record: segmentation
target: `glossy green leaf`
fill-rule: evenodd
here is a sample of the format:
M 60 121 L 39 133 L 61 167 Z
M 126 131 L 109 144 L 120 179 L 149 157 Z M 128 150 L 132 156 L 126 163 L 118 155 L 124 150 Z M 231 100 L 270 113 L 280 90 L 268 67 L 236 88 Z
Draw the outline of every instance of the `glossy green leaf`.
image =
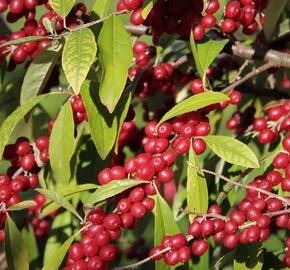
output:
M 275 41 L 281 38 L 282 38 L 290 33 L 290 19 L 288 18 L 284 20 L 278 25 L 277 25 L 275 30 L 271 38 L 272 41 Z
M 196 95 L 194 95 L 182 101 L 176 105 L 163 116 L 159 123 L 159 124 L 168 120 L 176 116 L 193 111 L 194 111 L 207 106 L 213 104 L 228 100 L 228 97 L 224 94 L 217 92 L 206 92 Z
M 73 195 L 86 191 L 99 188 L 98 187 L 98 186 L 94 184 L 82 184 L 84 185 L 79 185 L 73 188 L 69 189 L 64 192 L 61 193 L 61 194 L 64 198 L 68 198 L 72 196 Z M 40 216 L 40 218 L 42 218 L 46 216 L 50 213 L 60 208 L 59 204 L 56 203 L 50 200 L 47 200 L 45 205 L 42 209 Z
M 260 166 L 259 162 L 256 156 L 253 152 L 248 146 L 234 138 L 226 136 L 214 135 L 210 135 L 205 137 L 203 137 L 208 147 L 217 155 L 224 160 L 230 163 L 250 168 L 259 168 Z
M 36 191 L 44 195 L 45 195 L 45 197 L 61 206 L 73 214 L 80 220 L 82 220 L 82 218 L 71 204 L 68 200 L 67 200 L 60 194 L 56 192 L 48 190 L 38 188 Z
M 124 191 L 133 187 L 141 184 L 145 182 L 137 180 L 121 179 L 123 180 L 114 180 L 107 184 L 99 187 L 93 194 L 91 194 L 86 202 L 88 204 L 93 205 L 104 200 L 116 195 Z
M 71 176 L 70 161 L 73 155 L 74 151 L 75 138 L 74 137 L 74 122 L 73 118 L 72 109 L 69 100 L 63 106 L 59 114 L 58 115 L 53 127 L 50 138 L 49 149 L 50 164 L 53 170 L 54 176 L 56 180 L 66 185 L 69 181 Z
M 5 249 L 6 259 L 8 267 L 9 270 L 29 270 L 29 263 L 28 254 L 23 240 L 21 234 L 13 221 L 10 217 L 8 217 L 5 224 Z
M 8 211 L 20 211 L 37 205 L 37 203 L 33 200 L 26 200 L 24 201 L 23 201 L 11 206 L 6 210 Z
M 12 45 L 16 45 L 32 41 L 37 41 L 45 39 L 47 39 L 47 37 L 41 36 L 28 36 L 26 37 L 25 37 L 13 40 L 8 41 L 0 45 L 0 49 L 4 47 Z
M 201 78 L 203 78 L 206 71 L 218 55 L 229 41 L 228 39 L 222 39 L 215 37 L 207 37 L 203 40 L 197 43 L 196 44 L 191 34 L 190 40 L 192 52 L 194 58 L 198 73 Z
M 66 17 L 68 15 L 72 8 L 75 2 L 75 0 L 49 0 L 49 3 L 50 5 L 57 14 L 62 17 Z
M 103 17 L 108 15 L 110 9 L 111 1 L 112 0 L 104 0 L 100 1 L 95 1 L 94 5 L 93 6 L 92 11 L 96 13 L 96 14 L 99 18 L 103 18 Z
M 263 248 L 261 243 L 252 243 L 254 244 L 242 245 L 244 246 L 239 246 L 236 252 L 234 263 L 234 270 L 249 270 L 247 269 L 256 270 L 261 270 L 263 266 L 263 259 L 264 261 L 263 252 Z
M 32 227 L 32 225 L 28 225 L 28 227 L 24 227 L 21 232 L 23 240 L 27 249 L 29 260 L 29 262 L 33 264 L 38 257 L 39 255 L 38 247 L 34 231 Z
M 203 78 L 204 74 L 215 59 L 223 49 L 228 42 L 230 40 L 226 39 L 214 39 L 210 38 L 208 39 L 207 39 L 203 42 L 198 42 L 197 47 L 197 52 L 199 60 L 202 70 L 202 74 L 200 74 L 200 77 Z
M 159 193 L 158 193 L 155 198 L 155 210 L 154 214 L 155 214 L 154 236 L 154 246 L 159 246 L 162 240 L 165 235 L 173 235 L 180 232 L 177 224 L 175 220 L 174 219 L 172 211 L 165 200 L 163 199 Z M 155 269 L 158 270 L 164 270 L 175 269 L 175 267 L 171 267 L 165 264 L 163 260 L 160 260 L 155 262 Z
M 63 51 L 62 58 L 62 64 L 66 77 L 74 92 L 78 94 L 80 90 L 82 84 L 86 78 L 87 75 L 92 64 L 95 60 L 97 48 L 95 37 L 92 31 L 88 28 L 84 28 L 71 33 L 66 40 Z
M 193 35 L 191 32 L 190 37 L 190 41 L 191 49 L 193 56 L 196 68 L 198 73 L 201 78 L 202 78 L 203 74 L 203 70 L 200 62 L 197 49 L 195 41 L 193 37 Z
M 101 102 L 108 108 L 109 112 L 113 112 L 123 92 L 127 80 L 128 70 L 133 58 L 130 36 L 127 32 L 121 19 L 116 16 L 112 16 L 107 20 L 105 21 L 99 35 L 98 42 L 100 52 L 99 55 L 103 70 L 102 78 L 99 91 Z
M 60 266 L 68 250 L 75 238 L 75 235 L 73 235 L 67 239 L 60 248 L 57 249 L 51 257 L 51 259 L 46 263 L 42 269 L 43 270 L 54 270 L 59 269 Z
M 106 158 L 112 149 L 115 143 L 117 135 L 118 122 L 115 116 L 111 115 L 99 100 L 96 89 L 94 87 L 90 87 L 89 82 L 86 81 L 83 85 L 81 91 L 81 95 L 86 107 L 91 134 L 93 141 L 98 152 L 102 159 Z
M 187 172 L 187 210 L 191 212 L 203 213 L 207 213 L 209 197 L 208 196 L 208 192 L 206 179 L 203 173 L 199 171 L 189 164 L 192 164 L 197 167 L 200 167 L 198 159 L 191 146 L 190 148 L 189 155 L 189 162 Z M 192 222 L 194 218 L 194 215 L 189 215 L 190 222 Z
M 7 117 L 3 123 L 0 128 L 0 139 L 1 137 L 0 144 L 0 158 L 2 158 L 3 153 L 5 145 L 8 144 L 10 138 L 13 131 L 17 125 L 32 108 L 46 97 L 53 94 L 58 94 L 56 93 L 50 93 L 52 94 L 47 94 L 39 96 L 36 97 L 28 101 L 18 108 L 10 115 Z
M 41 92 L 45 86 L 58 59 L 60 55 L 62 46 L 58 46 L 57 48 L 49 48 L 41 50 L 33 60 L 31 64 L 30 64 L 26 73 L 24 79 L 21 90 L 20 101 L 21 104 L 31 99 Z
M 282 13 L 283 12 L 288 1 L 289 0 L 282 0 L 278 1 L 274 0 L 270 0 L 269 4 L 268 4 L 265 12 L 264 27 L 264 32 L 267 40 L 270 40 L 272 36 L 278 21 Z

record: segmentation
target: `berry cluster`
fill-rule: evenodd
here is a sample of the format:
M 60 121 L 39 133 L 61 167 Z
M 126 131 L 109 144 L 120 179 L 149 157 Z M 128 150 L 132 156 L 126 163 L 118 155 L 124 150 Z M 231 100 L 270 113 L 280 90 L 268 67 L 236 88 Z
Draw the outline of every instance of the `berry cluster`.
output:
M 217 20 L 213 13 L 215 13 L 219 10 L 220 6 L 218 0 L 210 0 L 207 4 L 205 11 L 206 15 L 205 15 L 201 17 L 200 24 L 198 24 L 194 26 L 192 34 L 193 34 L 193 38 L 197 41 L 202 40 L 205 35 L 206 29 L 210 29 L 215 27 L 216 25 Z
M 48 34 L 44 25 L 44 19 L 51 21 L 55 21 L 56 31 L 58 34 L 64 30 L 64 20 L 54 12 L 47 1 L 48 0 L 12 0 L 8 2 L 5 0 L 0 0 L 0 13 L 2 13 L 9 9 L 6 18 L 8 22 L 13 23 L 25 16 L 25 23 L 21 30 L 13 32 L 9 36 L 1 37 L 0 40 L 0 45 L 8 41 L 13 41 L 22 38 L 32 36 L 39 36 L 44 37 L 48 35 Z M 0 62 L 11 52 L 11 58 L 9 64 L 9 68 L 10 70 L 14 69 L 16 65 L 32 59 L 44 48 L 49 45 L 49 39 L 44 39 L 37 41 L 30 41 L 17 45 L 13 45 L 0 48 Z M 89 20 L 86 14 L 86 8 L 84 4 L 80 3 L 75 5 L 71 12 L 66 18 L 67 27 L 72 28 L 80 24 L 80 22 L 85 22 Z M 39 5 L 44 5 L 48 10 L 38 21 L 35 19 L 36 15 L 36 7 Z
M 82 99 L 80 95 L 75 95 L 70 98 L 70 101 L 73 112 L 73 115 L 75 124 L 78 124 L 84 121 L 87 121 L 87 114 L 85 106 Z
M 11 162 L 11 167 L 7 169 L 7 174 L 0 174 L 0 203 L 3 211 L 1 211 L 1 219 L 4 223 L 6 218 L 5 209 L 21 201 L 20 193 L 29 189 L 35 189 L 38 185 L 39 179 L 37 174 L 42 166 L 48 161 L 48 147 L 49 139 L 45 136 L 40 136 L 34 143 L 30 143 L 28 139 L 23 137 L 18 138 L 14 144 L 6 145 L 4 152 L 3 157 Z M 5 224 L 1 222 L 0 230 L 3 230 Z M 41 202 L 36 201 L 37 204 Z
M 106 214 L 101 208 L 97 208 L 89 212 L 87 219 L 89 226 L 85 226 L 82 230 L 82 236 L 79 243 L 72 244 L 68 252 L 68 255 L 65 270 L 81 269 L 96 270 L 100 270 L 107 269 L 108 263 L 116 258 L 118 254 L 118 247 L 110 242 L 118 240 L 121 234 L 121 230 L 122 220 L 117 213 L 112 213 Z
M 172 236 L 165 236 L 160 245 L 153 248 L 150 252 L 150 256 L 155 260 L 163 258 L 166 264 L 170 265 L 174 265 L 180 262 L 187 262 L 192 254 L 196 256 L 200 256 L 206 252 L 209 246 L 206 239 L 212 236 L 217 243 L 222 243 L 226 248 L 231 249 L 235 248 L 239 243 L 244 244 L 267 240 L 272 232 L 279 228 L 290 229 L 290 212 L 287 208 L 290 202 L 288 197 L 278 197 L 275 193 L 275 187 L 281 184 L 282 190 L 286 191 L 290 190 L 290 162 L 289 158 L 290 144 L 290 134 L 283 139 L 282 144 L 285 151 L 280 153 L 274 158 L 273 163 L 274 170 L 269 171 L 266 175 L 262 175 L 255 178 L 246 188 L 246 196 L 238 205 L 236 209 L 232 209 L 228 215 L 228 217 L 222 216 L 222 210 L 219 206 L 215 204 L 210 207 L 207 214 L 198 214 L 188 228 L 188 236 L 186 237 L 180 233 Z M 290 266 L 289 253 L 289 238 L 285 241 L 286 249 L 286 253 L 284 257 L 284 264 L 289 267 Z M 187 243 L 194 240 L 191 245 L 191 251 Z
M 228 120 L 226 125 L 228 129 L 233 129 L 237 131 L 242 133 L 246 130 L 248 135 L 258 136 L 259 143 L 264 144 L 268 144 L 273 142 L 279 137 L 279 133 L 284 132 L 288 132 L 290 129 L 290 103 L 288 100 L 279 105 L 272 106 L 265 110 L 267 116 L 262 116 L 254 118 L 255 111 L 253 107 L 249 107 L 244 113 L 237 112 Z
M 243 28 L 243 33 L 247 35 L 252 35 L 257 31 L 258 25 L 257 19 L 262 26 L 264 21 L 264 16 L 263 12 L 267 5 L 268 1 L 250 0 L 235 0 L 229 2 L 226 6 L 224 12 L 225 17 L 221 22 L 220 26 L 223 32 L 228 33 L 232 33 L 238 30 L 241 24 Z
M 203 2 L 199 0 L 197 1 L 186 0 L 181 2 L 176 0 L 168 0 L 170 1 L 160 0 L 156 1 L 152 9 L 147 17 L 145 22 L 141 15 L 143 0 L 119 0 L 117 6 L 118 11 L 124 10 L 133 11 L 131 15 L 131 23 L 135 25 L 143 24 L 151 27 L 152 34 L 154 43 L 157 43 L 160 37 L 164 33 L 173 34 L 175 33 L 182 36 L 188 36 L 191 30 L 191 28 L 195 23 L 199 17 L 202 11 L 203 7 Z
M 51 217 L 55 217 L 56 212 L 51 213 L 48 217 L 43 218 L 39 218 L 39 213 L 40 215 L 41 210 L 45 204 L 46 200 L 45 196 L 42 194 L 37 194 L 33 200 L 36 202 L 36 205 L 29 208 L 28 211 L 28 221 L 32 226 L 34 230 L 35 236 L 38 238 L 42 238 L 48 236 L 50 231 L 51 221 Z

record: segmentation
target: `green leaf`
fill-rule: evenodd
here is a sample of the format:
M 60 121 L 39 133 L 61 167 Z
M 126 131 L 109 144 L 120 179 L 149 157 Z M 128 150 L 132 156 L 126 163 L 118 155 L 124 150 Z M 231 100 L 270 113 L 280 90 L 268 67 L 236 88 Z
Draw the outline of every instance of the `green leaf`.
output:
M 283 20 L 279 25 L 277 25 L 271 39 L 273 41 L 275 41 L 281 38 L 282 38 L 288 34 L 289 34 L 290 30 L 290 19 L 286 18 L 288 19 Z
M 202 70 L 202 74 L 199 75 L 202 79 L 204 75 L 208 68 L 223 49 L 228 42 L 230 40 L 226 39 L 217 39 L 209 38 L 204 41 L 197 44 L 197 52 L 199 60 Z
M 106 108 L 101 103 L 97 95 L 97 91 L 94 87 L 90 87 L 89 82 L 86 81 L 83 85 L 81 89 L 81 95 L 86 107 L 91 134 L 93 141 L 98 152 L 102 159 L 106 158 L 112 149 L 115 143 L 117 135 L 118 122 L 116 118 L 108 112 Z
M 206 37 L 203 41 L 196 43 L 195 42 L 191 33 L 190 38 L 190 40 L 192 52 L 194 58 L 198 73 L 201 78 L 203 78 L 205 73 L 209 67 L 218 55 L 229 41 L 228 39 L 222 39 L 215 37 Z
M 200 62 L 198 53 L 196 44 L 192 33 L 190 33 L 190 41 L 191 49 L 195 63 L 196 68 L 198 73 L 201 78 L 203 77 L 203 70 Z
M 9 115 L 3 123 L 0 128 L 0 139 L 1 137 L 0 144 L 0 158 L 2 158 L 3 152 L 6 144 L 8 144 L 10 138 L 13 131 L 17 125 L 18 123 L 32 108 L 46 97 L 53 94 L 61 94 L 59 93 L 50 93 L 52 94 L 47 94 L 38 96 L 28 101 L 22 105 L 17 109 L 10 115 Z
M 37 243 L 35 236 L 34 231 L 31 225 L 28 225 L 28 227 L 24 227 L 21 232 L 23 240 L 27 249 L 29 258 L 29 262 L 32 263 L 37 259 L 39 255 Z
M 28 36 L 26 37 L 25 37 L 13 40 L 8 41 L 0 45 L 0 49 L 4 47 L 12 45 L 16 45 L 32 41 L 37 41 L 47 39 L 47 36 Z
M 208 205 L 208 192 L 206 179 L 203 173 L 199 171 L 195 168 L 189 164 L 187 171 L 187 207 L 188 211 L 193 212 L 203 213 L 207 213 Z M 200 167 L 198 159 L 191 146 L 189 153 L 189 163 L 190 163 L 197 167 Z M 190 222 L 192 222 L 194 218 L 194 215 L 189 215 Z
M 42 269 L 43 270 L 54 270 L 59 269 L 60 266 L 68 250 L 75 238 L 75 235 L 73 235 L 67 239 L 60 248 L 57 249 L 51 257 L 51 259 L 46 263 Z
M 230 163 L 250 168 L 259 168 L 260 166 L 259 162 L 256 156 L 248 146 L 241 142 L 231 137 L 226 136 L 214 135 L 210 135 L 205 137 L 203 137 L 208 147 L 217 155 L 224 160 Z
M 141 15 L 144 20 L 146 20 L 147 17 L 151 11 L 156 1 L 157 0 L 148 0 L 146 1 L 145 1 L 144 5 L 143 3 L 144 8 L 142 8 Z
M 286 3 L 287 5 L 288 0 L 282 0 L 278 1 L 274 0 L 271 0 L 267 6 L 265 13 L 264 26 L 264 30 L 265 36 L 267 40 L 270 40 L 272 36 L 280 16 L 285 9 Z
M 49 145 L 49 150 L 50 162 L 56 181 L 66 184 L 69 182 L 71 176 L 70 161 L 73 155 L 74 151 L 75 138 L 74 137 L 74 122 L 73 118 L 72 109 L 69 100 L 63 106 L 55 122 L 51 133 Z
M 85 184 L 81 185 L 78 185 L 75 187 L 66 191 L 61 193 L 61 195 L 65 198 L 71 197 L 73 195 L 86 191 L 99 188 L 98 187 L 98 186 L 94 184 Z M 40 216 L 40 218 L 42 218 L 46 216 L 53 211 L 58 209 L 60 208 L 59 204 L 56 203 L 50 200 L 48 200 L 47 199 L 46 204 L 42 209 Z
M 113 112 L 123 92 L 127 80 L 128 70 L 133 58 L 131 42 L 129 34 L 127 32 L 121 19 L 116 16 L 112 16 L 107 20 L 105 21 L 98 38 L 98 43 L 100 52 L 99 55 L 103 70 L 102 78 L 99 91 L 101 102 L 108 108 L 109 112 Z
M 49 0 L 49 3 L 53 9 L 59 16 L 63 17 L 63 18 L 67 16 L 71 10 L 75 2 L 75 0 Z
M 6 259 L 8 267 L 9 270 L 29 270 L 29 265 L 28 254 L 23 240 L 21 234 L 13 221 L 10 217 L 8 217 L 5 224 L 5 249 Z
M 225 255 L 218 259 L 218 261 L 209 269 L 212 270 L 217 270 L 224 269 L 223 267 L 233 260 L 235 253 L 236 250 L 235 249 L 225 254 Z
M 96 16 L 97 14 L 99 18 L 102 18 L 108 15 L 109 13 L 111 2 L 111 0 L 104 0 L 100 1 L 95 1 L 94 5 L 93 6 L 92 11 L 96 13 Z
M 195 95 L 194 95 L 182 101 L 176 105 L 163 116 L 159 123 L 160 124 L 176 116 L 193 111 L 200 109 L 209 105 L 217 103 L 228 100 L 228 97 L 224 94 L 217 92 L 206 92 Z
M 23 84 L 21 89 L 20 102 L 22 104 L 27 101 L 31 99 L 41 92 L 45 86 L 58 59 L 60 55 L 62 46 L 58 46 L 57 48 L 49 48 L 41 50 L 33 60 L 25 74 Z
M 263 262 L 264 258 L 263 253 L 263 248 L 261 243 L 252 243 L 254 244 L 243 245 L 238 247 L 235 258 L 234 263 L 234 270 L 245 270 L 249 269 L 256 270 L 261 270 L 263 266 Z
M 97 48 L 96 41 L 93 33 L 89 28 L 85 28 L 73 32 L 69 35 L 65 43 L 63 52 L 62 57 L 62 65 L 67 79 L 76 94 L 78 94 L 80 90 L 82 84 L 85 80 L 91 66 L 94 61 L 96 56 Z
M 38 188 L 36 191 L 44 195 L 45 195 L 45 197 L 53 201 L 67 210 L 73 214 L 80 220 L 82 221 L 82 218 L 70 203 L 60 194 L 56 192 L 48 190 Z
M 124 191 L 133 187 L 141 184 L 145 182 L 137 180 L 121 179 L 123 180 L 114 180 L 107 184 L 99 187 L 93 194 L 91 194 L 86 202 L 88 204 L 93 205 L 104 200 L 116 195 Z
M 177 224 L 175 220 L 174 219 L 172 211 L 165 200 L 163 199 L 159 193 L 158 193 L 155 198 L 155 212 L 154 210 L 155 215 L 154 236 L 154 246 L 159 246 L 162 240 L 165 235 L 173 235 L 180 232 Z M 160 260 L 155 262 L 155 269 L 158 270 L 164 270 L 175 269 L 175 267 L 171 267 L 165 264 L 163 260 Z
M 37 203 L 33 200 L 25 200 L 27 201 L 23 201 L 11 206 L 6 210 L 9 211 L 20 211 L 24 209 L 32 207 L 37 205 Z

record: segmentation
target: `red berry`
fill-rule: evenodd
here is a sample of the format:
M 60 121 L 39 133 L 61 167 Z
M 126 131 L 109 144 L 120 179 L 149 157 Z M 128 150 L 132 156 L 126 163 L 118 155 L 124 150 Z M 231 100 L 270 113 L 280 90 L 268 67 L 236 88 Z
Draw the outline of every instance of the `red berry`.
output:
M 213 14 L 219 9 L 220 5 L 218 0 L 210 0 L 207 5 L 205 12 L 208 14 Z
M 274 131 L 273 131 L 270 129 L 266 128 L 261 131 L 260 132 L 258 138 L 258 139 L 261 144 L 266 144 L 271 142 L 275 139 L 275 135 Z
M 242 99 L 242 96 L 240 92 L 238 91 L 232 91 L 229 96 L 230 100 L 230 103 L 234 105 L 236 105 L 240 103 Z
M 201 21 L 201 25 L 205 28 L 209 28 L 209 29 L 214 27 L 216 23 L 216 17 L 210 14 L 208 14 L 204 16 Z
M 139 54 L 145 54 L 148 49 L 148 45 L 145 42 L 141 41 L 136 41 L 133 46 L 133 50 L 134 54 L 138 55 Z
M 205 150 L 206 148 L 206 144 L 203 139 L 199 138 L 197 138 L 193 140 L 192 143 L 192 147 L 196 154 L 198 155 L 202 154 Z
M 20 165 L 23 169 L 23 170 L 28 171 L 32 169 L 35 164 L 35 160 L 34 155 L 30 154 L 28 154 L 24 156 L 20 159 L 19 163 Z
M 99 256 L 105 261 L 110 261 L 114 260 L 117 256 L 118 252 L 118 248 L 114 245 L 108 245 L 103 247 L 102 247 L 99 252 Z
M 196 26 L 195 26 L 193 30 L 193 34 L 194 40 L 198 41 L 202 39 L 203 39 L 203 38 L 205 34 L 205 30 L 203 26 L 202 25 L 198 25 Z
M 200 256 L 204 254 L 207 250 L 209 246 L 206 240 L 197 240 L 193 242 L 191 247 L 192 253 L 196 256 Z
M 195 79 L 191 82 L 190 86 L 191 92 L 194 94 L 198 94 L 204 92 L 204 87 L 201 79 Z
M 235 31 L 237 26 L 236 22 L 233 20 L 229 18 L 224 19 L 221 23 L 221 25 L 220 25 L 222 30 L 226 33 L 231 33 Z
M 230 18 L 235 18 L 239 16 L 241 11 L 240 2 L 235 0 L 236 1 L 232 1 L 227 4 L 225 10 L 225 15 Z
M 142 203 L 138 202 L 136 203 L 134 203 L 131 207 L 131 208 L 130 212 L 132 216 L 136 218 L 140 218 L 144 216 L 146 212 L 146 208 Z

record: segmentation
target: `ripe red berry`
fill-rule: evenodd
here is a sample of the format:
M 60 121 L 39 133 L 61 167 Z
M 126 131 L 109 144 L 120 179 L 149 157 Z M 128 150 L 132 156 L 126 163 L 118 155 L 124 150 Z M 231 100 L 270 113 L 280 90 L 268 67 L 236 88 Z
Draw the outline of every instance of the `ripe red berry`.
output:
M 284 150 L 290 153 L 290 135 L 289 135 L 285 137 L 282 142 L 282 147 L 283 145 Z
M 181 247 L 178 251 L 178 261 L 182 263 L 187 263 L 185 262 L 189 261 L 191 253 L 191 251 L 189 247 L 185 246 Z
M 144 216 L 146 212 L 146 208 L 142 203 L 138 202 L 136 203 L 134 203 L 131 207 L 131 208 L 130 212 L 132 216 L 136 218 L 140 218 Z
M 117 257 L 118 253 L 118 248 L 114 245 L 107 245 L 103 247 L 102 246 L 100 250 L 99 251 L 99 256 L 105 261 L 111 261 L 115 259 Z
M 141 5 L 142 1 L 140 0 L 123 0 L 124 6 L 125 4 L 126 9 L 130 10 L 134 10 L 136 9 Z
M 208 241 L 201 239 L 203 240 L 197 240 L 192 243 L 191 247 L 192 253 L 196 256 L 200 256 L 204 254 L 207 250 L 209 246 L 207 242 Z
M 218 0 L 210 0 L 207 5 L 205 12 L 208 14 L 213 14 L 219 9 L 220 5 Z
M 262 144 L 267 144 L 271 142 L 275 139 L 275 135 L 274 131 L 273 131 L 270 129 L 266 128 L 261 131 L 260 132 L 258 138 L 259 142 Z
M 235 31 L 237 26 L 236 22 L 233 19 L 227 18 L 222 21 L 220 26 L 222 30 L 226 33 L 231 33 Z
M 206 148 L 206 144 L 203 139 L 199 138 L 197 138 L 192 141 L 192 145 L 193 149 L 197 155 L 198 155 L 202 154 L 205 150 Z
M 204 16 L 201 21 L 201 25 L 205 28 L 208 28 L 209 29 L 214 27 L 216 23 L 216 17 L 210 14 L 208 14 Z
M 193 94 L 198 94 L 204 92 L 204 87 L 201 79 L 194 79 L 191 83 L 190 85 L 190 89 Z
M 241 11 L 240 2 L 236 0 L 229 2 L 226 6 L 225 11 L 224 11 L 226 16 L 230 18 L 235 18 L 239 16 Z
M 23 169 L 23 170 L 28 171 L 32 169 L 35 164 L 35 160 L 34 155 L 30 154 L 28 154 L 24 156 L 20 159 L 19 163 L 20 165 Z
M 203 26 L 201 25 L 196 25 L 193 30 L 193 36 L 194 40 L 199 41 L 202 39 L 203 39 L 203 38 L 205 34 L 205 30 Z
M 242 96 L 240 92 L 238 91 L 232 91 L 229 96 L 230 100 L 230 103 L 234 105 L 236 105 L 240 103 L 242 99 Z

